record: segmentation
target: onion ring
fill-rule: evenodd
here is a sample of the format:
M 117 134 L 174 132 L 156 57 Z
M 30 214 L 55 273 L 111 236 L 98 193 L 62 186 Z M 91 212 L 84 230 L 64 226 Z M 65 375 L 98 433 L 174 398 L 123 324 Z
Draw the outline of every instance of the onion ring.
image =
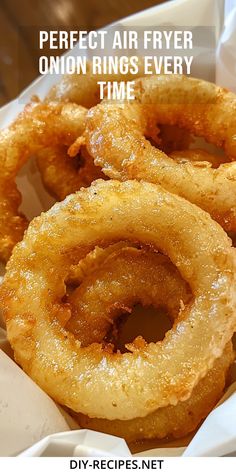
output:
M 66 146 L 52 146 L 40 150 L 37 154 L 37 163 L 45 187 L 52 196 L 59 200 L 63 200 L 68 195 L 77 191 L 82 187 L 87 187 L 95 180 L 99 178 L 106 178 L 99 167 L 95 167 L 93 160 L 86 150 L 85 146 L 80 146 L 79 155 L 77 158 L 71 159 L 68 155 Z
M 94 430 L 121 437 L 129 443 L 139 440 L 156 438 L 161 439 L 168 437 L 177 438 L 183 437 L 196 429 L 203 418 L 205 418 L 214 407 L 221 397 L 224 389 L 228 370 L 234 358 L 231 341 L 226 347 L 221 358 L 217 359 L 212 367 L 206 375 L 194 388 L 190 398 L 186 401 L 180 402 L 175 406 L 171 405 L 159 409 L 143 418 L 137 418 L 129 420 L 111 420 L 91 418 L 81 414 L 76 414 L 76 418 L 82 428 Z
M 179 164 L 162 152 L 154 147 L 145 139 L 144 135 L 149 135 L 149 128 L 155 123 L 162 123 L 177 124 L 200 136 L 204 137 L 215 144 L 224 147 L 227 153 L 231 153 L 232 158 L 236 157 L 236 146 L 233 152 L 236 132 L 236 124 L 235 115 L 236 99 L 234 94 L 227 92 L 212 84 L 196 79 L 188 78 L 181 76 L 160 76 L 140 79 L 136 82 L 135 102 L 121 103 L 104 101 L 89 111 L 85 135 L 88 150 L 97 165 L 101 166 L 104 173 L 111 178 L 122 180 L 134 179 L 147 181 L 160 184 L 167 190 L 179 195 L 196 204 L 206 211 L 223 226 L 226 231 L 236 231 L 236 163 L 221 164 L 217 170 L 207 167 L 201 168 L 189 162 Z M 224 122 L 228 122 L 227 129 Z
M 156 309 L 164 306 L 173 320 L 180 311 L 181 305 L 185 306 L 190 301 L 191 293 L 187 288 L 186 284 L 179 275 L 177 270 L 166 256 L 146 250 L 142 250 L 126 246 L 118 251 L 117 250 L 107 256 L 103 264 L 82 282 L 80 286 L 67 298 L 72 308 L 72 317 L 65 327 L 76 336 L 83 346 L 96 342 L 102 342 L 107 332 L 121 312 L 129 312 L 133 305 L 140 302 L 143 306 L 153 305 Z
M 198 79 L 184 76 L 184 75 L 161 75 L 136 80 L 136 86 L 135 97 L 138 102 L 144 106 L 155 106 L 155 116 L 159 124 L 177 125 L 186 129 L 195 135 L 203 137 L 209 142 L 224 149 L 227 156 L 233 160 L 236 160 L 236 122 L 235 118 L 236 108 L 236 96 L 235 94 L 212 83 Z
M 109 74 L 93 74 L 92 66 L 91 62 L 87 62 L 87 74 L 68 74 L 64 75 L 60 82 L 54 85 L 50 90 L 46 98 L 46 101 L 54 101 L 63 102 L 61 101 L 76 103 L 87 108 L 94 106 L 100 102 L 100 91 L 98 81 L 115 81 L 119 82 L 124 81 L 134 80 L 134 77 L 138 78 L 139 77 L 144 76 L 143 60 L 140 57 L 138 65 L 138 73 L 136 74 L 129 73 L 123 74 L 119 73 L 117 74 L 113 73 Z
M 76 287 L 83 282 L 84 278 L 89 276 L 99 269 L 102 264 L 106 261 L 109 256 L 119 251 L 124 248 L 131 247 L 138 247 L 138 245 L 136 244 L 127 243 L 127 241 L 120 241 L 104 248 L 97 246 L 92 251 L 88 253 L 84 259 L 80 260 L 79 264 L 73 265 L 70 268 L 69 274 L 66 280 L 67 285 L 68 284 Z
M 119 248 L 119 244 L 115 244 L 104 249 L 99 248 L 89 255 L 83 265 L 82 283 L 67 300 L 72 306 L 72 317 L 66 327 L 77 336 L 84 346 L 94 341 L 101 342 L 110 326 L 122 311 L 130 311 L 130 306 L 141 301 L 145 304 L 166 308 L 172 320 L 176 318 L 182 306 L 190 302 L 190 293 L 187 286 L 176 269 L 166 256 L 144 250 L 129 247 L 123 243 Z M 130 442 L 142 439 L 173 437 L 182 437 L 193 431 L 212 409 L 220 398 L 224 389 L 226 376 L 229 366 L 233 360 L 232 342 L 230 342 L 225 349 L 221 358 L 216 360 L 213 367 L 193 390 L 190 398 L 184 402 L 180 402 L 175 406 L 169 406 L 159 409 L 143 418 L 137 418 L 130 420 L 111 420 L 91 418 L 81 414 L 75 414 L 81 427 L 95 430 L 122 437 Z M 115 304 L 118 299 L 120 304 Z
M 17 245 L 7 265 L 7 272 L 0 290 L 0 296 L 7 327 L 8 338 L 14 350 L 16 359 L 23 368 L 51 397 L 75 411 L 94 417 L 112 419 L 129 419 L 145 416 L 160 407 L 188 399 L 194 387 L 213 365 L 216 358 L 220 357 L 226 344 L 231 338 L 236 326 L 235 253 L 230 240 L 219 225 L 204 211 L 176 195 L 169 193 L 162 188 L 145 182 L 129 181 L 121 183 L 117 181 L 97 181 L 89 188 L 81 190 L 32 221 L 22 241 Z M 150 245 L 168 256 L 189 285 L 194 296 L 194 301 L 186 306 L 162 342 L 152 343 L 142 347 L 134 346 L 134 352 L 121 354 L 108 352 L 99 343 L 82 348 L 79 341 L 61 326 L 57 318 L 59 312 L 66 319 L 70 313 L 70 307 L 62 301 L 65 294 L 65 281 L 71 266 L 81 259 L 96 245 L 107 245 L 118 240 L 137 241 L 146 246 Z
M 87 110 L 77 105 L 71 104 L 58 105 L 52 104 L 44 104 L 37 102 L 32 103 L 26 106 L 24 110 L 10 126 L 6 130 L 2 130 L 0 134 L 1 165 L 0 186 L 0 260 L 7 261 L 15 244 L 22 239 L 24 231 L 27 226 L 27 220 L 18 210 L 21 200 L 21 196 L 15 184 L 15 179 L 18 172 L 22 167 L 30 156 L 49 143 L 54 146 L 63 143 L 68 146 L 83 132 Z

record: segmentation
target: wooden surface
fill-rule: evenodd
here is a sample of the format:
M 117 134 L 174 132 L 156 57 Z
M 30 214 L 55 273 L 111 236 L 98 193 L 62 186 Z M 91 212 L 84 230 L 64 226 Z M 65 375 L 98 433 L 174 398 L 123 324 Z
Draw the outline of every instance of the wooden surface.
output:
M 98 28 L 126 16 L 150 7 L 162 2 L 163 0 L 55 0 L 0 0 L 0 106 L 12 99 L 38 75 L 38 33 L 40 29 L 75 29 L 89 30 Z

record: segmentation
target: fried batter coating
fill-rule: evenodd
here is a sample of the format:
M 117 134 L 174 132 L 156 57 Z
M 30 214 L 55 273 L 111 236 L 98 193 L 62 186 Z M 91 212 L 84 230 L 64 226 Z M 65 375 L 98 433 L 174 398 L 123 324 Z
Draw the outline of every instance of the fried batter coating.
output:
M 137 244 L 125 241 L 120 241 L 105 247 L 106 248 L 97 246 L 90 252 L 77 264 L 71 266 L 66 282 L 69 285 L 76 287 L 81 284 L 84 278 L 89 276 L 93 273 L 98 270 L 101 265 L 104 264 L 108 257 L 109 256 L 119 251 L 123 248 L 132 247 L 137 248 L 140 246 Z
M 178 317 L 180 307 L 189 303 L 191 296 L 189 289 L 174 266 L 167 257 L 149 250 L 130 247 L 125 242 L 109 246 L 105 249 L 99 248 L 89 254 L 83 264 L 84 269 L 79 278 L 82 283 L 67 300 L 72 306 L 72 316 L 66 327 L 85 345 L 94 342 L 102 342 L 109 329 L 121 313 L 127 311 L 137 302 L 167 309 L 168 313 L 172 320 Z M 158 409 L 145 417 L 128 420 L 110 420 L 93 418 L 80 414 L 76 414 L 76 418 L 79 422 L 81 427 L 95 430 L 122 437 L 129 442 L 145 439 L 171 437 L 182 437 L 193 431 L 208 414 L 220 398 L 224 388 L 228 369 L 233 360 L 232 341 L 226 347 L 221 358 L 216 360 L 212 368 L 193 390 L 189 399 L 174 406 L 173 405 Z
M 181 308 L 181 302 L 185 306 L 190 300 L 192 294 L 176 269 L 166 256 L 150 251 L 129 247 L 124 247 L 111 253 L 108 246 L 109 251 L 104 263 L 100 265 L 98 269 L 85 278 L 79 287 L 68 298 L 72 311 L 72 315 L 66 326 L 79 340 L 85 346 L 94 342 L 102 342 L 114 322 L 121 312 L 129 312 L 134 305 L 140 303 L 144 306 L 152 305 L 157 308 L 165 307 L 172 319 L 176 318 Z
M 203 137 L 209 142 L 225 150 L 227 156 L 236 161 L 236 95 L 226 89 L 219 87 L 212 83 L 199 79 L 189 77 L 182 75 L 160 75 L 136 80 L 135 98 L 138 103 L 148 110 L 149 106 L 154 108 L 154 112 L 158 124 L 177 125 L 187 130 L 197 136 Z
M 80 146 L 79 155 L 74 158 L 70 158 L 67 153 L 67 147 L 60 145 L 58 146 L 53 146 L 42 149 L 37 153 L 37 163 L 44 184 L 49 193 L 58 200 L 63 200 L 68 195 L 77 191 L 82 187 L 87 187 L 95 180 L 99 178 L 106 178 L 99 167 L 96 167 L 93 160 L 86 150 L 85 146 Z
M 139 440 L 157 438 L 162 439 L 167 437 L 178 438 L 183 437 L 197 428 L 199 424 L 209 413 L 214 407 L 221 397 L 224 389 L 228 370 L 234 358 L 231 341 L 226 347 L 221 358 L 217 359 L 212 367 L 206 375 L 195 387 L 189 399 L 185 401 L 181 402 L 174 406 L 172 405 L 159 409 L 143 418 L 137 418 L 129 420 L 115 420 L 111 421 L 104 419 L 91 418 L 81 414 L 76 415 L 77 420 L 82 428 L 90 429 L 121 437 L 129 443 Z
M 0 288 L 0 299 L 6 322 L 8 338 L 14 350 L 16 360 L 31 377 L 56 401 L 91 417 L 126 420 L 146 416 L 158 408 L 186 400 L 190 397 L 193 389 L 212 367 L 216 359 L 221 357 L 226 344 L 232 337 L 236 324 L 235 251 L 231 246 L 231 241 L 220 226 L 198 207 L 158 186 L 145 182 L 130 181 L 124 182 L 98 180 L 90 187 L 68 197 L 31 222 L 22 242 L 16 245 L 7 266 L 7 272 Z M 65 302 L 65 281 L 72 265 L 77 263 L 97 245 L 105 246 L 120 240 L 136 242 L 167 254 L 189 286 L 194 296 L 193 301 L 185 306 L 162 342 L 144 344 L 132 344 L 132 352 L 122 353 L 108 351 L 102 344 L 94 343 L 86 347 L 81 347 L 81 343 L 61 325 L 59 319 L 69 319 L 71 312 L 69 304 Z
M 87 62 L 87 74 L 68 74 L 64 75 L 60 82 L 54 85 L 50 90 L 46 98 L 46 101 L 58 101 L 60 102 L 65 101 L 79 104 L 87 108 L 94 106 L 100 102 L 100 93 L 98 81 L 118 81 L 116 82 L 132 80 L 136 78 L 144 76 L 144 70 L 142 58 L 139 58 L 138 73 L 134 75 L 130 73 L 123 74 L 119 73 L 117 74 L 113 73 L 109 74 L 93 74 L 92 66 L 91 62 Z
M 110 177 L 124 181 L 130 179 L 144 180 L 161 185 L 169 191 L 185 198 L 205 210 L 228 231 L 236 231 L 236 162 L 222 164 L 216 169 L 194 165 L 190 162 L 178 163 L 150 144 L 145 137 L 153 123 L 167 123 L 183 127 L 195 134 L 225 149 L 227 156 L 236 159 L 236 151 L 234 147 L 236 132 L 236 96 L 210 83 L 182 76 L 159 76 L 149 78 L 139 79 L 136 83 L 135 102 L 123 103 L 104 101 L 89 111 L 86 129 L 86 139 L 88 151 L 94 159 L 96 165 L 100 165 L 104 173 Z
M 21 201 L 21 196 L 16 186 L 15 179 L 18 172 L 29 158 L 40 149 L 45 146 L 56 146 L 63 143 L 68 146 L 83 132 L 87 109 L 74 104 L 45 104 L 38 102 L 33 102 L 26 106 L 24 110 L 8 128 L 0 132 L 1 173 L 0 178 L 0 260 L 7 261 L 15 244 L 22 239 L 24 231 L 27 226 L 27 219 L 18 211 Z

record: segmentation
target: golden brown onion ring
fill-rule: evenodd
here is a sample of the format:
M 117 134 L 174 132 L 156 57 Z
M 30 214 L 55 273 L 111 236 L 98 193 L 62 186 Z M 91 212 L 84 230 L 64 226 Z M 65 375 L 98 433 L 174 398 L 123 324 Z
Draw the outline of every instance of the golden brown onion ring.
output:
M 91 62 L 87 62 L 87 74 L 68 74 L 64 75 L 60 82 L 54 85 L 50 90 L 46 98 L 46 101 L 63 101 L 76 103 L 87 108 L 94 106 L 100 102 L 100 97 L 98 81 L 115 81 L 119 82 L 124 81 L 133 80 L 144 75 L 144 70 L 142 58 L 140 58 L 138 65 L 138 74 L 133 74 L 129 73 L 123 74 L 93 74 Z
M 8 178 L 2 179 L 2 176 L 0 176 L 0 261 L 5 262 L 10 256 L 12 250 L 15 244 L 22 239 L 25 230 L 28 224 L 27 220 L 24 215 L 19 212 L 19 207 L 21 203 L 21 195 L 16 186 L 12 178 Z
M 81 284 L 85 277 L 89 276 L 99 269 L 102 264 L 104 264 L 108 257 L 116 252 L 119 252 L 122 248 L 133 247 L 138 247 L 138 244 L 131 243 L 126 241 L 120 241 L 105 247 L 106 248 L 97 246 L 90 252 L 77 264 L 71 266 L 66 282 L 69 285 L 76 287 Z
M 199 79 L 188 77 L 181 75 L 160 75 L 136 80 L 136 88 L 135 95 L 136 101 L 145 107 L 154 107 L 154 113 L 158 124 L 162 124 L 177 125 L 187 130 L 197 136 L 203 137 L 209 142 L 225 150 L 227 156 L 233 160 L 236 160 L 236 121 L 235 117 L 236 109 L 236 96 L 235 94 L 212 83 Z
M 233 360 L 232 341 L 227 345 L 221 357 L 215 361 L 213 366 L 206 375 L 194 388 L 190 397 L 187 401 L 179 402 L 176 406 L 171 405 L 161 408 L 143 418 L 137 418 L 129 420 L 110 420 L 93 418 L 80 414 L 75 415 L 82 428 L 90 429 L 121 437 L 130 443 L 138 440 L 158 438 L 161 439 L 167 437 L 180 438 L 195 430 L 199 424 L 209 413 L 214 407 L 221 397 L 224 389 L 228 370 Z
M 166 308 L 172 320 L 176 318 L 182 306 L 189 302 L 191 295 L 186 284 L 167 257 L 144 249 L 142 250 L 117 243 L 104 249 L 98 248 L 87 256 L 83 264 L 83 272 L 80 277 L 81 285 L 67 301 L 72 304 L 72 318 L 67 324 L 67 328 L 75 334 L 85 346 L 92 341 L 101 342 L 112 324 L 122 311 L 130 311 L 130 307 L 136 302 Z M 122 437 L 129 442 L 144 439 L 171 437 L 182 437 L 193 431 L 212 409 L 220 398 L 224 389 L 226 376 L 229 366 L 233 360 L 232 343 L 230 342 L 225 349 L 221 358 L 216 360 L 213 367 L 193 390 L 190 398 L 184 402 L 180 402 L 176 405 L 161 408 L 143 418 L 137 418 L 129 420 L 110 420 L 91 418 L 81 414 L 75 415 L 81 427 L 95 430 Z
M 215 360 L 222 355 L 226 343 L 231 339 L 236 324 L 235 253 L 230 240 L 219 225 L 198 207 L 158 186 L 144 182 L 96 181 L 92 186 L 68 197 L 31 222 L 22 242 L 17 245 L 7 266 L 7 272 L 0 290 L 0 297 L 7 326 L 8 338 L 15 352 L 15 358 L 27 373 L 52 397 L 73 410 L 90 416 L 111 419 L 129 419 L 145 416 L 160 407 L 175 404 L 180 400 L 187 400 L 196 384 L 212 367 Z M 61 326 L 58 317 L 66 319 L 70 316 L 70 306 L 64 302 L 66 278 L 72 264 L 76 264 L 96 245 L 105 246 L 118 240 L 139 241 L 141 245 L 150 246 L 167 255 L 189 285 L 194 296 L 193 302 L 186 306 L 162 342 L 133 347 L 133 353 L 110 353 L 98 343 L 82 348 L 79 341 Z
M 142 249 L 127 247 L 117 250 L 110 254 L 110 246 L 108 246 L 109 254 L 99 268 L 84 279 L 80 286 L 67 298 L 72 308 L 72 316 L 65 327 L 75 335 L 84 346 L 96 342 L 102 341 L 118 316 L 123 312 L 129 312 L 134 305 L 140 303 L 144 306 L 152 305 L 157 308 L 165 307 L 173 321 L 176 318 L 182 306 L 190 302 L 191 293 L 183 279 L 179 275 L 177 270 L 166 256 Z
M 74 104 L 54 105 L 56 104 L 44 104 L 37 102 L 32 103 L 26 106 L 24 110 L 8 128 L 0 132 L 0 146 L 1 162 L 0 185 L 0 260 L 6 261 L 9 257 L 14 246 L 18 241 L 22 239 L 24 231 L 27 226 L 27 220 L 18 210 L 21 200 L 21 196 L 16 186 L 15 179 L 18 172 L 29 158 L 41 148 L 50 145 L 55 146 L 62 143 L 68 146 L 83 132 L 87 109 Z
M 164 123 L 177 124 L 225 149 L 232 158 L 236 157 L 236 147 L 234 155 L 234 141 L 236 133 L 236 99 L 235 95 L 207 82 L 182 76 L 159 76 L 149 78 L 139 79 L 136 85 L 135 102 L 125 103 L 109 102 L 105 101 L 89 111 L 86 132 L 86 139 L 89 153 L 94 157 L 95 165 L 100 165 L 104 173 L 111 178 L 122 180 L 134 179 L 147 181 L 160 184 L 167 190 L 184 197 L 207 211 L 228 231 L 236 231 L 236 163 L 221 164 L 218 169 L 197 167 L 190 162 L 179 164 L 162 152 L 151 145 L 144 136 L 149 133 L 150 123 Z
M 85 146 L 80 146 L 79 155 L 72 159 L 67 155 L 67 146 L 58 145 L 41 149 L 37 154 L 37 163 L 44 184 L 49 193 L 58 200 L 63 200 L 68 195 L 77 191 L 82 187 L 88 187 L 96 179 L 105 177 L 100 168 L 95 166 L 93 160 L 86 150 Z

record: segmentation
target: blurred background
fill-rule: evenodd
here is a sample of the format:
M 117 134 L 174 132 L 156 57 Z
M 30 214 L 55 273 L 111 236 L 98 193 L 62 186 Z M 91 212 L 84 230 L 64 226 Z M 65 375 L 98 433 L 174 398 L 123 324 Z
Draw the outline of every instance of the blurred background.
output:
M 42 0 L 0 0 L 0 106 L 17 96 L 22 89 L 23 89 L 39 75 L 38 70 L 38 59 L 39 55 L 38 44 L 38 34 L 40 29 L 67 29 L 90 30 L 99 28 L 126 16 L 164 2 L 161 0 Z

